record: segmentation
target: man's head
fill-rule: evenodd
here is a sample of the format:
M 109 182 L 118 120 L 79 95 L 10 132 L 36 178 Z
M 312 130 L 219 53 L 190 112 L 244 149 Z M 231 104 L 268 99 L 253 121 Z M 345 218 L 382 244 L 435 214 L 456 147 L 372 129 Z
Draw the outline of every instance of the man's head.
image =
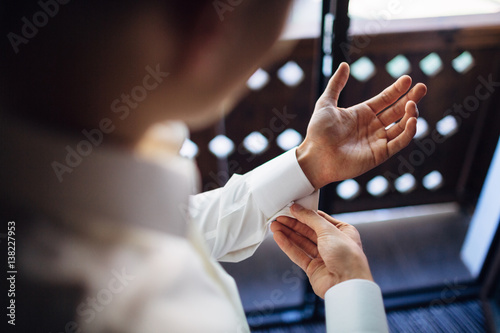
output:
M 43 0 L 1 3 L 3 46 L 0 57 L 2 92 L 0 98 L 1 107 L 31 119 L 51 125 L 78 130 L 86 126 L 95 126 L 100 119 L 111 114 L 127 118 L 115 132 L 126 141 L 138 135 L 154 122 L 170 119 L 184 120 L 194 127 L 206 126 L 216 117 L 222 102 L 239 88 L 253 72 L 279 36 L 287 15 L 291 0 L 182 0 L 170 1 L 150 0 L 96 1 Z

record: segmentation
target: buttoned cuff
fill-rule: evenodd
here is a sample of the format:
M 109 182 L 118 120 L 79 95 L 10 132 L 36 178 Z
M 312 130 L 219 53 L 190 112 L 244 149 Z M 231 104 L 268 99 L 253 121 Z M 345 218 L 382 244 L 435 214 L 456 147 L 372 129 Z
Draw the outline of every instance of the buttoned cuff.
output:
M 315 190 L 300 167 L 296 157 L 296 148 L 295 148 L 273 159 L 257 168 L 252 171 L 249 180 L 250 188 L 259 207 L 264 214 L 269 218 L 288 205 L 292 202 L 312 194 Z
M 325 295 L 325 312 L 327 332 L 389 332 L 381 291 L 378 285 L 371 281 L 359 279 L 354 279 L 343 282 L 336 285 L 328 290 Z

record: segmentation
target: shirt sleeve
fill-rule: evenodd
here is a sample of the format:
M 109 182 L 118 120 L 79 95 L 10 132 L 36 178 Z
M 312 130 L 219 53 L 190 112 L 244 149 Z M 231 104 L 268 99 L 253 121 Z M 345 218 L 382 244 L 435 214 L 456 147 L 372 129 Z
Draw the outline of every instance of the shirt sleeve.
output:
M 317 209 L 318 201 L 317 194 L 300 167 L 296 158 L 295 148 L 279 156 L 244 175 L 233 175 L 226 185 L 222 188 L 202 193 L 191 197 L 189 211 L 192 221 L 201 229 L 206 243 L 213 257 L 221 261 L 240 261 L 252 255 L 268 233 L 268 224 L 276 216 L 289 214 L 287 208 L 292 202 L 302 198 L 300 202 L 310 209 Z
M 327 332 L 371 332 L 376 333 L 389 332 L 381 291 L 378 285 L 371 281 L 358 279 L 342 282 L 328 290 L 325 295 L 325 312 Z

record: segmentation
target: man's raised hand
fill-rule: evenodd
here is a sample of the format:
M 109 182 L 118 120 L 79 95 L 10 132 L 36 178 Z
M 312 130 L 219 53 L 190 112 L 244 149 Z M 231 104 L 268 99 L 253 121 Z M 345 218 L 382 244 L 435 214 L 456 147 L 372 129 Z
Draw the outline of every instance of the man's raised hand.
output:
M 408 76 L 403 76 L 376 96 L 360 104 L 347 108 L 340 108 L 337 104 L 341 92 L 345 86 L 349 77 L 349 67 L 346 63 L 342 63 L 331 79 L 325 91 L 316 104 L 315 110 L 309 124 L 305 141 L 297 148 L 297 158 L 302 169 L 314 187 L 319 188 L 330 183 L 355 177 L 379 165 L 408 145 L 415 136 L 418 113 L 416 105 L 425 95 L 428 90 L 424 84 L 419 83 L 409 91 L 413 80 Z M 388 129 L 385 129 L 396 121 L 400 121 Z

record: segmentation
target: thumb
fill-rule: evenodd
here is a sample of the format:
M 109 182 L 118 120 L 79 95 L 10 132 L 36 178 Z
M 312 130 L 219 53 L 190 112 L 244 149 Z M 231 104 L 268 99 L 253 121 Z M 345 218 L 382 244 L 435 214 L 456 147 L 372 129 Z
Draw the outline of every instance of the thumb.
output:
M 349 66 L 346 62 L 341 63 L 336 71 L 330 80 L 323 94 L 323 96 L 331 100 L 336 107 L 341 92 L 345 86 L 348 80 L 350 71 Z

